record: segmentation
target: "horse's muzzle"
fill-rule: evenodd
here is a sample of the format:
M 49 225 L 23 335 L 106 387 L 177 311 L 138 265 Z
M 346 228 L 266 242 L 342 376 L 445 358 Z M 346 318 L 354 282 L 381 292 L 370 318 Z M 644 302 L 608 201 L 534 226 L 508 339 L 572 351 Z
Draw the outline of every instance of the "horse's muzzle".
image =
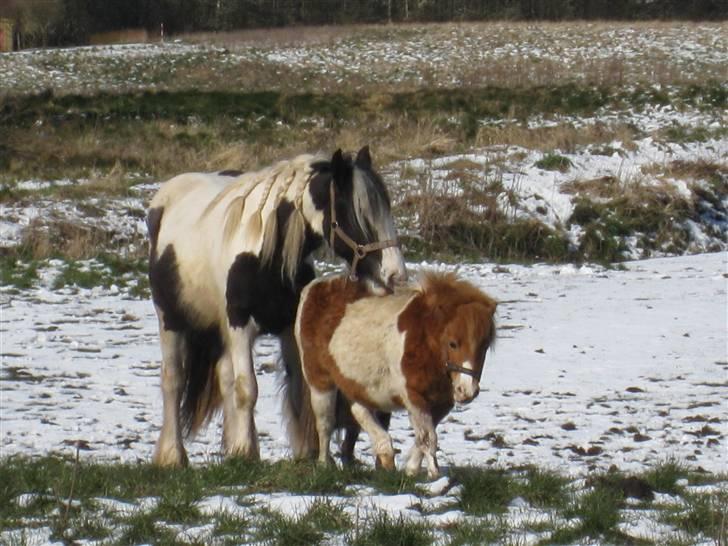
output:
M 454 393 L 454 398 L 457 403 L 461 404 L 465 404 L 469 403 L 473 400 L 478 396 L 480 391 L 479 386 L 476 385 L 474 388 L 468 388 L 464 386 L 460 385 L 455 388 Z

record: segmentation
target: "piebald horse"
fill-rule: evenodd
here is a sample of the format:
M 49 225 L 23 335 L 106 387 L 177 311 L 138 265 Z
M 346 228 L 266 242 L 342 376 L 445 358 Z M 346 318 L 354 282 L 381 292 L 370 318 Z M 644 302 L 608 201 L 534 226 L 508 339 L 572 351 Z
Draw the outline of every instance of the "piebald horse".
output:
M 398 243 L 386 187 L 372 166 L 368 147 L 362 148 L 354 159 L 337 149 L 330 160 L 305 154 L 255 172 L 187 173 L 165 182 L 151 201 L 147 219 L 150 242 L 149 274 L 153 301 L 158 316 L 162 362 L 163 421 L 152 462 L 165 466 L 182 466 L 188 463 L 182 440 L 205 425 L 221 406 L 223 411 L 223 447 L 225 454 L 256 458 L 260 455 L 253 413 L 258 393 L 252 354 L 254 339 L 261 333 L 278 335 L 286 371 L 284 409 L 292 436 L 304 437 L 307 424 L 301 411 L 303 380 L 292 328 L 301 291 L 315 276 L 311 252 L 325 244 L 350 264 L 352 278 L 357 277 L 377 294 L 387 293 L 396 282 L 406 278 L 406 269 Z
M 374 413 L 406 409 L 415 433 L 415 443 L 408 455 L 405 469 L 409 475 L 417 474 L 425 457 L 429 479 L 438 477 L 436 426 L 456 403 L 467 403 L 477 397 L 486 354 L 495 336 L 494 314 L 497 303 L 473 285 L 448 274 L 424 273 L 418 282 L 395 290 L 393 294 L 377 297 L 364 285 L 339 276 L 324 277 L 309 284 L 303 291 L 295 325 L 295 333 L 306 381 L 310 388 L 309 411 L 313 411 L 318 439 L 318 457 L 321 462 L 330 463 L 329 442 L 336 423 L 337 396 L 343 395 L 349 400 L 352 417 L 369 435 L 379 466 L 394 469 L 394 453 L 391 438 Z

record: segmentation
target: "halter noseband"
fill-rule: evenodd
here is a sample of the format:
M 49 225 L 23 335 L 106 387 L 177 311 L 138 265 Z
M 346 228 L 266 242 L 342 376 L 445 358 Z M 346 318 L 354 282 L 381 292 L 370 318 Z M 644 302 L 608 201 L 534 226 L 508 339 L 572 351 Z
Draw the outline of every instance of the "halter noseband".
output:
M 468 375 L 476 379 L 477 379 L 477 375 L 475 371 L 452 363 L 448 361 L 445 365 L 447 372 L 455 372 L 463 374 Z
M 374 242 L 362 245 L 357 243 L 348 235 L 342 229 L 336 219 L 334 180 L 330 184 L 330 199 L 331 219 L 330 242 L 330 247 L 333 252 L 336 235 L 353 251 L 353 257 L 349 279 L 353 281 L 357 281 L 356 271 L 356 267 L 359 261 L 364 258 L 370 253 L 378 250 L 382 250 L 389 247 L 398 246 L 399 242 L 395 239 Z

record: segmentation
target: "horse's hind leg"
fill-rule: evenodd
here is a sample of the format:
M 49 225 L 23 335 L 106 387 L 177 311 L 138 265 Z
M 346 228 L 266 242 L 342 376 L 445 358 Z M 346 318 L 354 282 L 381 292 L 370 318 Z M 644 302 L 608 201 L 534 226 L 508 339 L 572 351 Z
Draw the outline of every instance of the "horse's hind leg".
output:
M 258 395 L 258 387 L 255 373 L 252 353 L 254 341 L 257 333 L 251 324 L 241 328 L 230 328 L 230 344 L 228 356 L 223 358 L 222 366 L 228 365 L 226 358 L 232 363 L 232 373 L 228 378 L 228 382 L 223 391 L 224 400 L 225 420 L 229 423 L 225 428 L 225 434 L 224 441 L 226 454 L 254 459 L 259 459 L 259 448 L 254 418 L 254 410 Z
M 375 453 L 377 466 L 390 470 L 395 470 L 394 452 L 391 437 L 374 415 L 366 406 L 356 402 L 352 402 L 351 407 L 352 415 L 369 436 L 371 440 L 373 449 Z
M 180 404 L 184 381 L 183 361 L 184 357 L 184 343 L 182 334 L 164 328 L 163 321 L 160 316 L 160 342 L 162 354 L 161 375 L 161 386 L 163 398 L 163 419 L 162 426 L 153 457 L 153 463 L 157 465 L 177 467 L 187 465 L 188 461 L 183 445 L 180 421 Z
M 237 400 L 235 388 L 235 375 L 233 365 L 233 361 L 229 352 L 225 351 L 221 357 L 217 364 L 218 382 L 222 398 L 223 414 L 223 435 L 222 440 L 223 448 L 226 454 L 231 454 L 230 446 L 233 445 L 234 440 L 240 434 L 240 430 L 243 426 L 240 420 L 241 414 L 237 406 Z
M 335 422 L 335 408 L 336 404 L 337 390 L 333 388 L 327 391 L 320 391 L 311 385 L 311 403 L 316 422 L 316 427 L 319 444 L 319 451 L 318 458 L 319 462 L 326 464 L 332 464 L 333 460 L 330 453 L 330 441 Z

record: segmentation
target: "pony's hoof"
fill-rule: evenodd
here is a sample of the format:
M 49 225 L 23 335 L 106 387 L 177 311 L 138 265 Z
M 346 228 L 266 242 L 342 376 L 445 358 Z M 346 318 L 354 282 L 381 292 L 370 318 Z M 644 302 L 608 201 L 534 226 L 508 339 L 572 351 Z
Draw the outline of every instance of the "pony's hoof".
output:
M 395 470 L 395 462 L 393 454 L 385 454 L 381 455 L 377 455 L 375 464 L 375 468 L 380 469 L 384 469 L 390 471 Z

